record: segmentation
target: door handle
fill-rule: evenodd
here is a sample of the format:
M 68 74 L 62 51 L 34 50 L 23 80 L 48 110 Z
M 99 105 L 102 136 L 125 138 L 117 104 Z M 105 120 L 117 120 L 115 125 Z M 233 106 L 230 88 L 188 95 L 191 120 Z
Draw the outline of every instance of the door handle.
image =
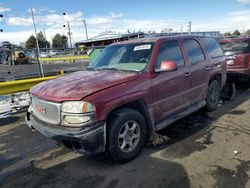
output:
M 185 78 L 186 77 L 189 77 L 191 75 L 190 72 L 188 72 L 184 73 Z
M 211 68 L 212 67 L 208 66 L 207 65 L 206 70 L 210 70 Z

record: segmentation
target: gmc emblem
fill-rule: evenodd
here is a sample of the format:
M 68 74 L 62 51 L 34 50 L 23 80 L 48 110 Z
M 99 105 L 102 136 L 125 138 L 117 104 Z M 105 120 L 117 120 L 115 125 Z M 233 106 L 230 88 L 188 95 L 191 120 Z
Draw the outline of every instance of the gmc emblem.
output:
M 46 108 L 38 106 L 36 106 L 36 110 L 41 113 L 47 114 Z

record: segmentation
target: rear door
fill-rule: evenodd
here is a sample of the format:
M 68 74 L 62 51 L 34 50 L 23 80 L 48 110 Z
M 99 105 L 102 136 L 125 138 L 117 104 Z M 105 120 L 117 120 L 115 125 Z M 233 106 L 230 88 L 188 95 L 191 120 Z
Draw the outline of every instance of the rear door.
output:
M 190 68 L 191 79 L 190 94 L 190 98 L 191 104 L 192 104 L 203 101 L 205 98 L 207 93 L 207 89 L 209 80 L 209 74 L 210 68 L 209 61 L 204 52 L 201 45 L 200 41 L 196 38 L 190 38 L 186 39 L 183 39 L 182 42 L 186 58 L 188 62 L 188 64 Z
M 189 69 L 186 65 L 184 60 L 183 53 L 177 40 L 173 40 L 169 41 L 165 41 L 161 43 L 159 49 L 158 56 L 155 69 L 157 69 L 160 67 L 160 63 L 165 60 L 174 60 L 177 64 L 177 70 L 172 72 L 161 72 L 152 80 L 153 94 L 153 99 L 155 107 L 155 121 L 158 122 L 170 116 L 174 113 L 177 113 L 188 106 L 190 103 L 190 95 L 189 90 L 191 83 Z

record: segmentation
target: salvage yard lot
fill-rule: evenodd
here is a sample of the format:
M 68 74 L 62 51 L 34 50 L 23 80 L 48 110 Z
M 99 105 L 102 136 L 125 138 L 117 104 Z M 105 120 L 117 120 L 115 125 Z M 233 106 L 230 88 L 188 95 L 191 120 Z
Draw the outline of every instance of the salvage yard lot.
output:
M 125 164 L 116 164 L 104 155 L 92 156 L 84 156 L 70 151 L 58 145 L 53 141 L 36 132 L 32 132 L 24 123 L 24 112 L 15 115 L 14 117 L 6 119 L 0 121 L 0 187 L 74 187 L 159 187 L 218 187 L 235 188 L 250 187 L 250 88 L 239 88 L 235 101 L 225 101 L 216 112 L 211 113 L 207 113 L 201 110 L 181 120 L 170 127 L 159 132 L 160 134 L 168 137 L 166 143 L 157 147 L 149 146 L 145 147 L 140 155 L 134 160 Z

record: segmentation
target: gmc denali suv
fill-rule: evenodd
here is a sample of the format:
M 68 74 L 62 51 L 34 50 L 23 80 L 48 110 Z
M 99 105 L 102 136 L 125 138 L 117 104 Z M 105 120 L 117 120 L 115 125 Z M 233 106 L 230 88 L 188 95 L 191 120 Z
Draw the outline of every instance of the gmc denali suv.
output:
M 27 112 L 26 121 L 30 128 L 38 131 L 44 135 L 62 143 L 68 148 L 86 154 L 94 154 L 105 151 L 110 154 L 113 160 L 120 162 L 127 162 L 137 156 L 152 133 L 161 129 L 205 106 L 209 112 L 216 109 L 219 101 L 221 91 L 226 81 L 226 61 L 222 50 L 216 39 L 207 37 L 193 36 L 174 36 L 172 37 L 148 38 L 116 43 L 105 48 L 97 59 L 85 70 L 60 77 L 37 85 L 30 90 L 31 104 Z

